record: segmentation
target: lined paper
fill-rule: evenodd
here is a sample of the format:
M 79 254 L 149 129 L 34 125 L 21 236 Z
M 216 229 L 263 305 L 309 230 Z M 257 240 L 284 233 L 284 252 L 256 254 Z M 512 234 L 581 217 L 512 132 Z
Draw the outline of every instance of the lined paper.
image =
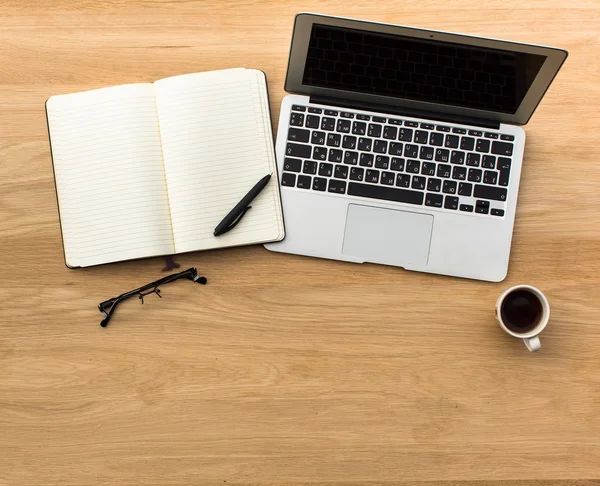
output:
M 136 84 L 52 97 L 46 102 L 66 261 L 69 266 L 86 266 L 171 253 L 175 253 L 154 88 L 153 84 Z
M 179 76 L 158 81 L 155 84 L 165 169 L 176 253 L 277 240 L 283 238 L 283 229 L 270 122 L 266 107 L 266 84 L 262 72 L 242 68 Z M 223 218 L 260 179 L 270 173 L 274 174 L 270 183 L 252 203 L 252 208 L 233 231 L 217 238 L 213 236 L 214 229 Z

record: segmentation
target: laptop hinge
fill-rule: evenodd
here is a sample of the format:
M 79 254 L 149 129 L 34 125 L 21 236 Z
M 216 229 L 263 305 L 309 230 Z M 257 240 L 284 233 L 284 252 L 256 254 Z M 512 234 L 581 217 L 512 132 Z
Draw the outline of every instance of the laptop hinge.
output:
M 500 123 L 495 121 L 466 116 L 412 109 L 403 107 L 398 107 L 358 101 L 316 96 L 310 96 L 310 102 L 316 104 L 329 105 L 353 109 L 400 115 L 452 123 L 475 126 L 493 129 L 499 129 Z

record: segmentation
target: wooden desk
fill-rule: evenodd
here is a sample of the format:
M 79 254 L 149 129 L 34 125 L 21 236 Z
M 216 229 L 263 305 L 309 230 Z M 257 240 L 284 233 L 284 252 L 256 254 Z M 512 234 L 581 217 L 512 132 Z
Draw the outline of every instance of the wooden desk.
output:
M 352 2 L 308 0 L 304 2 L 112 0 L 4 0 L 0 6 L 0 453 L 0 485 L 185 484 L 416 484 L 456 485 L 468 480 L 485 480 L 487 485 L 521 484 L 520 480 L 539 479 L 535 484 L 593 484 L 582 479 L 600 477 L 600 229 L 598 138 L 600 84 L 598 2 L 580 2 L 576 9 L 561 1 Z M 258 247 L 190 254 L 176 259 L 185 268 L 196 265 L 210 282 L 201 289 L 182 282 L 163 288 L 163 300 L 149 297 L 143 307 L 133 300 L 122 307 L 108 329 L 100 329 L 97 302 L 161 276 L 162 259 L 124 263 L 83 270 L 67 270 L 63 262 L 43 103 L 49 95 L 150 80 L 181 73 L 242 66 L 261 68 L 268 74 L 273 114 L 277 123 L 294 14 L 303 10 L 564 47 L 570 51 L 569 59 L 527 128 L 528 138 L 509 275 L 505 283 L 493 284 L 414 273 L 373 265 L 357 265 L 275 254 Z M 541 287 L 551 300 L 552 314 L 540 354 L 532 355 L 496 327 L 492 307 L 501 290 L 523 281 Z

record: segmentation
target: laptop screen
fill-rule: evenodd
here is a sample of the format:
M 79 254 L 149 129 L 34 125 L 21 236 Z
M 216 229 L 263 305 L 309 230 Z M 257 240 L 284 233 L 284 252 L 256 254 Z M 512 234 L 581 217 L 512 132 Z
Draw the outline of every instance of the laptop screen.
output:
M 304 85 L 449 105 L 512 114 L 516 112 L 545 61 L 547 57 L 535 54 L 470 46 L 461 44 L 352 29 L 315 23 L 312 27 L 303 77 Z

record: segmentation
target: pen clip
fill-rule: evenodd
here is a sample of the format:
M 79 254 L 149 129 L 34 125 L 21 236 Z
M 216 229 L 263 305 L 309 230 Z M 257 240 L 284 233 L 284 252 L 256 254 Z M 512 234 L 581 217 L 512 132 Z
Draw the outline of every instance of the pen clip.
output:
M 241 220 L 248 210 L 250 210 L 252 206 L 247 206 L 244 210 L 234 221 L 231 225 L 221 232 L 220 234 L 224 234 L 228 232 L 234 228 Z

